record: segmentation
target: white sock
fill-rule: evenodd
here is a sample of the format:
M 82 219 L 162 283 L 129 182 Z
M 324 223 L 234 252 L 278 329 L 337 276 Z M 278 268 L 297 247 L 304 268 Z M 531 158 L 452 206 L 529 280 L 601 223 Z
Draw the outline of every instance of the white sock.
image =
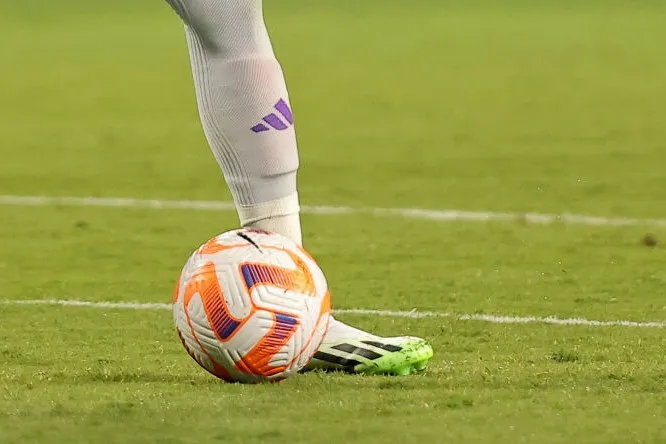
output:
M 264 21 L 261 0 L 167 0 L 185 22 L 187 38 L 200 114 L 206 136 L 234 198 L 242 226 L 251 226 L 278 232 L 301 244 L 301 234 L 296 177 L 299 161 L 291 108 L 282 69 L 275 56 Z
M 299 210 L 298 194 L 296 192 L 291 195 L 281 199 L 249 206 L 237 206 L 239 216 L 242 227 L 254 227 L 284 235 L 289 238 L 302 245 L 302 239 Z
M 167 0 L 183 20 L 185 25 L 200 115 L 207 139 L 232 193 L 242 226 L 260 228 L 284 235 L 302 245 L 296 175 L 299 164 L 293 117 L 282 69 L 275 57 L 263 17 L 262 0 Z M 332 319 L 325 341 L 349 338 L 373 338 L 377 337 Z

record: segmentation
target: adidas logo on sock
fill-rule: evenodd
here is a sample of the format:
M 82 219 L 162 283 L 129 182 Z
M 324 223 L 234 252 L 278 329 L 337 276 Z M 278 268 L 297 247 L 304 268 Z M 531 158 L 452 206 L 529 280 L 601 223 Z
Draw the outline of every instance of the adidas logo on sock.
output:
M 284 122 L 276 113 L 271 113 L 263 117 L 262 120 L 266 123 L 260 123 L 252 127 L 251 130 L 255 133 L 259 133 L 268 131 L 272 128 L 279 131 L 282 131 L 287 129 L 293 125 L 294 121 L 292 112 L 289 106 L 284 99 L 280 99 L 274 107 L 274 109 L 284 118 Z

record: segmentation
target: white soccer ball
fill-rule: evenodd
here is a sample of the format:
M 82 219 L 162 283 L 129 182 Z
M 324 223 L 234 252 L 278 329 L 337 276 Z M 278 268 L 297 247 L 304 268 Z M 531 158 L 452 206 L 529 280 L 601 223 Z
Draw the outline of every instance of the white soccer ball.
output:
M 308 363 L 319 346 L 327 329 L 331 310 L 330 295 L 324 274 L 315 261 L 303 248 L 284 236 L 260 230 L 242 229 L 224 233 L 211 239 L 192 254 L 183 269 L 175 290 L 173 311 L 176 328 L 182 342 L 190 356 L 206 370 L 225 381 L 250 383 L 281 380 L 299 371 Z

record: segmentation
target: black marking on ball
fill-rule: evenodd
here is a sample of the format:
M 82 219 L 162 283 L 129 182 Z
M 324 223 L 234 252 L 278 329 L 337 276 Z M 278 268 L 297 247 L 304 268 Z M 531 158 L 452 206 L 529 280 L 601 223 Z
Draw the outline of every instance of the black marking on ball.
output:
M 256 248 L 261 252 L 263 252 L 259 245 L 252 239 L 247 235 L 244 233 L 241 232 L 237 233 L 239 237 L 243 238 L 245 240 Z

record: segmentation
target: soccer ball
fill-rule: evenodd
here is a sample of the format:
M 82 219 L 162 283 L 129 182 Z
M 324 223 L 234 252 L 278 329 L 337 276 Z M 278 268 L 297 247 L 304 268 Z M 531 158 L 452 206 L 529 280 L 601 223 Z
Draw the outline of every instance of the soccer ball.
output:
M 189 355 L 207 371 L 226 381 L 251 383 L 281 380 L 299 371 L 308 363 L 319 346 L 327 329 L 331 311 L 330 296 L 324 274 L 315 261 L 304 249 L 286 237 L 274 233 L 252 229 L 241 229 L 224 233 L 211 239 L 195 251 L 184 266 L 174 292 L 173 315 L 178 334 Z

